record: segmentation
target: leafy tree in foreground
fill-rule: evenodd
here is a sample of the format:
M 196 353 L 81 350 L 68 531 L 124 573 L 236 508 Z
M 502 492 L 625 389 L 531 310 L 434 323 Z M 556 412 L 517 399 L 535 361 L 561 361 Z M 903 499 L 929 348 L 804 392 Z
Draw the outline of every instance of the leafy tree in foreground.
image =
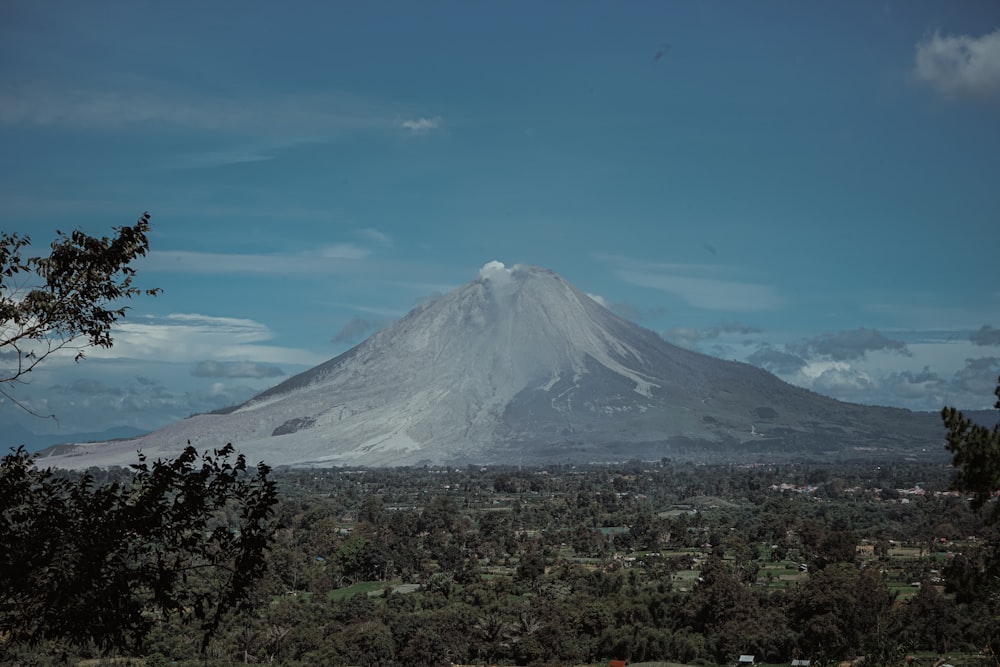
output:
M 3 643 L 34 645 L 50 639 L 81 647 L 92 643 L 101 649 L 135 649 L 158 620 L 174 614 L 197 623 L 204 648 L 226 612 L 241 608 L 250 600 L 251 586 L 265 570 L 265 551 L 273 535 L 271 515 L 278 496 L 267 466 L 249 468 L 241 454 L 231 463 L 232 444 L 203 456 L 189 445 L 178 458 L 147 463 L 142 456 L 131 479 L 98 487 L 88 472 L 74 479 L 34 466 L 33 458 L 21 449 L 0 459 L 0 635 Z
M 127 479 L 98 486 L 90 473 L 71 477 L 38 467 L 22 447 L 0 459 L 0 653 L 51 641 L 63 647 L 95 645 L 102 650 L 135 648 L 160 618 L 178 616 L 197 622 L 204 649 L 226 612 L 244 607 L 252 596 L 251 586 L 265 569 L 265 554 L 272 537 L 271 515 L 278 497 L 267 466 L 248 467 L 242 454 L 232 461 L 233 445 L 201 455 L 189 445 L 178 458 L 147 463 L 143 456 Z M 78 362 L 87 348 L 112 346 L 111 328 L 126 314 L 121 301 L 160 291 L 134 288 L 132 262 L 148 251 L 149 214 L 144 214 L 134 226 L 117 228 L 113 238 L 93 238 L 77 230 L 68 235 L 60 232 L 47 257 L 27 257 L 30 238 L 0 231 L 0 397 L 31 411 L 5 391 L 50 355 L 64 349 L 75 350 Z
M 1000 422 L 991 429 L 974 423 L 954 407 L 947 407 L 942 410 L 942 418 L 947 429 L 947 448 L 953 455 L 953 465 L 958 469 L 952 485 L 956 489 L 973 493 L 973 507 L 979 509 L 1000 486 Z M 994 393 L 998 399 L 994 407 L 1000 410 L 1000 378 L 998 378 L 998 385 Z M 994 508 L 993 519 L 1000 517 L 1000 509 Z
M 0 357 L 4 362 L 0 369 L 0 396 L 20 405 L 3 387 L 19 380 L 51 354 L 66 348 L 76 351 L 76 360 L 81 360 L 87 347 L 112 347 L 111 327 L 125 315 L 126 308 L 119 301 L 144 294 L 154 297 L 160 289 L 141 290 L 132 284 L 135 273 L 132 262 L 148 252 L 149 213 L 144 213 L 134 225 L 116 228 L 114 237 L 92 238 L 78 229 L 69 234 L 58 232 L 48 256 L 24 257 L 24 253 L 30 248 L 30 237 L 0 231 Z
M 953 453 L 953 465 L 958 469 L 951 486 L 959 490 L 972 493 L 972 508 L 981 509 L 1000 487 L 1000 422 L 991 428 L 974 423 L 953 407 L 947 407 L 942 410 L 942 417 L 947 430 L 947 449 Z M 978 616 L 991 618 L 992 627 L 1000 629 L 1000 544 L 994 540 L 953 559 L 944 570 L 946 589 L 962 601 L 981 605 Z M 989 523 L 1000 523 L 1000 502 L 993 502 L 992 510 L 985 519 Z M 990 643 L 988 647 L 995 655 L 1000 649 L 1000 634 L 994 631 L 988 637 Z M 1000 377 L 994 393 L 998 399 L 994 407 L 1000 410 Z

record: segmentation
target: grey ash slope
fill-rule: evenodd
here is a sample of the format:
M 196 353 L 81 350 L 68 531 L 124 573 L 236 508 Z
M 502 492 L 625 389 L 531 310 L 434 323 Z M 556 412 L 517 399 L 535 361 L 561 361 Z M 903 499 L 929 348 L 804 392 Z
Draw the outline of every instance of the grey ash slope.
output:
M 491 263 L 470 283 L 409 313 L 405 318 L 342 355 L 275 386 L 243 404 L 220 413 L 195 416 L 130 443 L 130 455 L 139 446 L 152 455 L 173 453 L 185 440 L 203 448 L 231 441 L 252 460 L 301 465 L 402 465 L 426 463 L 529 463 L 672 457 L 717 460 L 764 458 L 790 460 L 806 454 L 940 449 L 940 425 L 929 416 L 902 410 L 844 404 L 784 383 L 762 369 L 701 355 L 669 344 L 654 333 L 623 320 L 548 270 Z M 107 465 L 111 450 L 82 452 L 79 465 Z

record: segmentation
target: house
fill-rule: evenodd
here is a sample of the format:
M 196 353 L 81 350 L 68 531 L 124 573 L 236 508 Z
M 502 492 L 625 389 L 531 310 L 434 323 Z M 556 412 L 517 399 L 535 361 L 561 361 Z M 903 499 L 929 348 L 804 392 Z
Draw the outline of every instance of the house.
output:
M 807 659 L 793 659 L 791 662 L 791 667 L 810 667 L 811 660 Z
M 737 667 L 752 667 L 755 663 L 755 655 L 740 655 L 739 659 L 737 663 Z
M 610 660 L 609 667 L 626 667 L 628 661 L 624 660 Z

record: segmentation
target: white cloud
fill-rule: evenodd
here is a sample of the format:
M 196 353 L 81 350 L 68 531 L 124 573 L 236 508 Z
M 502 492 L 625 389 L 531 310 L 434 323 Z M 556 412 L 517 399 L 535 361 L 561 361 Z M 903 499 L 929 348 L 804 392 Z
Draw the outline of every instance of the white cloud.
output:
M 836 396 L 842 396 L 854 394 L 862 394 L 876 386 L 871 376 L 862 371 L 846 367 L 844 368 L 832 368 L 825 371 L 813 380 L 813 389 L 821 393 Z
M 990 33 L 977 37 L 966 35 L 941 35 L 938 31 L 915 46 L 915 63 L 911 74 L 917 82 L 928 85 L 938 93 L 947 97 L 960 97 L 984 99 L 1000 97 L 1000 28 Z
M 430 118 L 423 117 L 416 119 L 411 119 L 400 121 L 398 125 L 414 134 L 425 134 L 440 127 L 441 123 L 440 118 Z
M 383 245 L 387 245 L 391 243 L 392 240 L 390 236 L 380 230 L 373 228 L 362 228 L 355 233 L 361 238 L 371 242 Z
M 177 313 L 164 316 L 133 316 L 112 329 L 114 344 L 110 349 L 90 348 L 85 363 L 76 364 L 68 351 L 49 358 L 44 366 L 31 374 L 30 383 L 18 386 L 17 399 L 39 414 L 55 414 L 65 432 L 97 430 L 116 425 L 129 425 L 145 429 L 156 428 L 190 415 L 240 403 L 274 383 L 287 370 L 293 372 L 322 363 L 328 356 L 274 344 L 275 335 L 269 327 L 252 319 L 213 316 L 195 313 Z M 19 411 L 0 402 L 0 424 L 6 418 L 19 420 Z
M 270 330 L 264 325 L 250 319 L 240 318 L 218 317 L 194 313 L 173 313 L 162 318 L 163 322 L 169 325 L 178 324 L 199 330 L 225 334 L 239 340 L 252 341 L 266 340 L 272 337 Z
M 813 381 L 825 374 L 830 373 L 837 373 L 844 374 L 850 371 L 851 365 L 845 362 L 837 361 L 818 360 L 808 362 L 799 369 L 799 373 L 806 378 Z
M 121 323 L 111 332 L 115 342 L 111 349 L 93 348 L 87 353 L 89 357 L 101 359 L 120 359 L 155 360 L 159 362 L 189 364 L 192 359 L 211 359 L 219 361 L 251 361 L 275 364 L 314 365 L 327 359 L 304 350 L 264 344 L 273 338 L 273 334 L 267 326 L 249 319 L 215 317 L 197 314 L 172 314 L 162 318 L 148 317 Z
M 513 269 L 505 266 L 503 262 L 494 260 L 486 263 L 479 269 L 479 277 L 480 279 L 494 282 L 498 284 L 504 284 L 509 281 Z
M 889 405 L 924 411 L 938 411 L 945 405 L 954 405 L 969 409 L 985 408 L 992 404 L 992 393 L 1000 366 L 1000 357 L 971 357 L 979 350 L 960 332 L 909 332 L 899 335 L 918 342 L 907 342 L 908 356 L 893 349 L 869 350 L 865 355 L 838 359 L 825 356 L 808 359 L 790 352 L 803 349 L 802 343 L 790 342 L 783 350 L 765 345 L 745 357 L 746 361 L 767 369 L 788 382 L 841 400 L 873 405 Z M 737 350 L 731 349 L 734 357 L 740 356 Z

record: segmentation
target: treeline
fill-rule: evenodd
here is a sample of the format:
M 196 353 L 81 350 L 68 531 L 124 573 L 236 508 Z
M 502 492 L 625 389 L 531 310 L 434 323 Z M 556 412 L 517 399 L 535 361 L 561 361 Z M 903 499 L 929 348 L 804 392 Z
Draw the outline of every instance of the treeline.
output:
M 440 665 L 465 664 L 569 665 L 600 664 L 610 659 L 730 665 L 742 653 L 772 664 L 808 657 L 816 664 L 867 655 L 866 665 L 899 664 L 916 651 L 944 655 L 1000 649 L 1000 593 L 995 570 L 1000 536 L 959 496 L 945 494 L 951 473 L 947 467 L 908 465 L 717 467 L 673 464 L 667 461 L 616 466 L 559 466 L 546 469 L 487 468 L 278 471 L 277 535 L 269 554 L 269 573 L 258 587 L 252 612 L 228 621 L 208 648 L 211 664 Z M 164 622 L 154 630 L 143 649 L 147 665 L 198 660 L 200 646 L 182 626 Z M 118 471 L 93 471 L 111 480 Z

